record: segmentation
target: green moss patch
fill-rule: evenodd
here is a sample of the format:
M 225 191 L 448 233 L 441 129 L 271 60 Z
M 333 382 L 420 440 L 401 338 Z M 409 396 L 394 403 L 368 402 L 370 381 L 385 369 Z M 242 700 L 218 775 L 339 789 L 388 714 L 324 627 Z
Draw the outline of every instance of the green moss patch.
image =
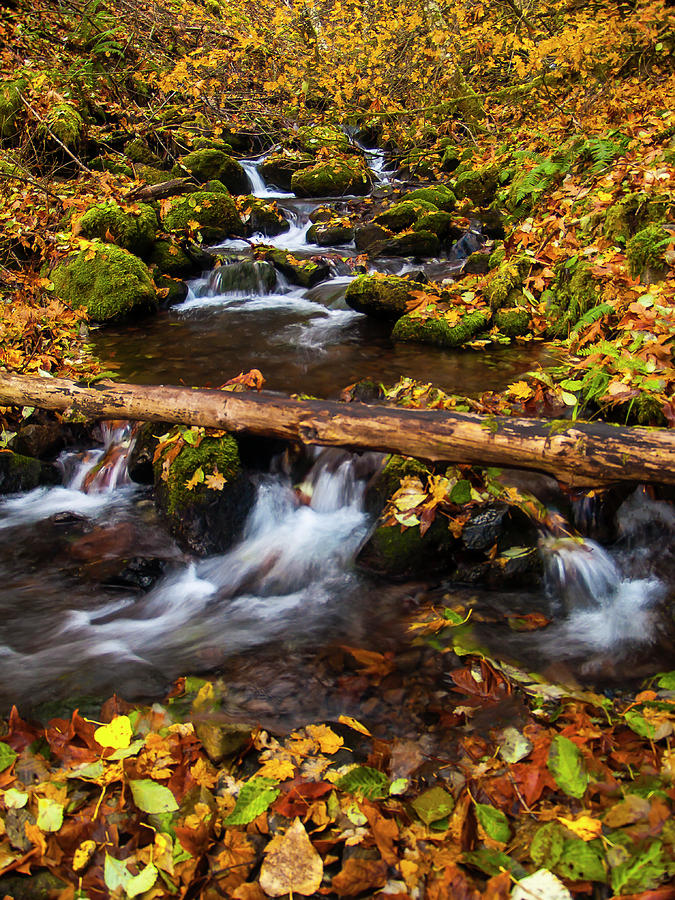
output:
M 666 266 L 664 253 L 669 244 L 675 242 L 675 234 L 661 225 L 650 225 L 637 233 L 628 242 L 626 250 L 631 276 L 636 277 L 642 276 L 645 270 L 649 268 L 664 274 Z
M 172 200 L 169 207 L 164 213 L 162 221 L 167 231 L 191 234 L 198 232 L 206 243 L 216 242 L 232 235 L 243 235 L 245 230 L 233 200 L 229 195 L 217 192 L 198 191 Z
M 417 342 L 448 348 L 460 347 L 489 325 L 490 317 L 489 311 L 476 310 L 463 316 L 460 321 L 452 326 L 443 316 L 424 318 L 408 314 L 401 317 L 396 323 L 392 332 L 393 340 Z
M 336 158 L 319 162 L 295 172 L 291 179 L 291 188 L 297 195 L 302 197 L 339 196 L 350 194 L 364 195 L 369 191 L 372 180 L 370 172 L 360 158 L 350 159 Z
M 593 278 L 588 263 L 574 257 L 558 268 L 556 279 L 551 289 L 542 295 L 542 299 L 547 300 L 547 318 L 549 323 L 546 333 L 548 337 L 566 337 L 579 319 L 599 302 L 599 294 L 597 284 Z
M 89 239 L 111 240 L 118 245 L 139 256 L 145 255 L 150 249 L 156 237 L 157 225 L 156 213 L 152 207 L 144 204 L 138 204 L 133 212 L 127 211 L 110 199 L 87 210 L 80 220 L 80 232 Z
M 478 206 L 488 206 L 493 200 L 499 183 L 497 167 L 492 166 L 487 166 L 463 172 L 458 176 L 454 183 L 454 193 L 458 199 L 468 199 Z
M 194 151 L 182 158 L 174 168 L 173 174 L 178 176 L 183 175 L 187 172 L 198 182 L 205 183 L 211 180 L 218 180 L 231 192 L 237 194 L 246 194 L 250 189 L 249 179 L 240 163 L 220 150 L 214 149 L 204 149 Z
M 408 201 L 421 200 L 432 204 L 440 210 L 448 212 L 452 211 L 455 207 L 457 202 L 457 198 L 451 189 L 445 185 L 441 185 L 435 186 L 431 186 L 424 188 L 420 188 L 405 194 L 401 201 Z
M 412 292 L 429 290 L 426 285 L 395 276 L 367 275 L 361 275 L 352 282 L 347 289 L 345 299 L 348 305 L 356 311 L 380 318 L 391 319 L 398 319 L 406 313 L 408 302 L 412 299 Z
M 394 232 L 399 232 L 410 227 L 420 219 L 430 213 L 440 211 L 433 203 L 422 199 L 414 199 L 399 202 L 375 217 L 373 221 L 377 224 Z

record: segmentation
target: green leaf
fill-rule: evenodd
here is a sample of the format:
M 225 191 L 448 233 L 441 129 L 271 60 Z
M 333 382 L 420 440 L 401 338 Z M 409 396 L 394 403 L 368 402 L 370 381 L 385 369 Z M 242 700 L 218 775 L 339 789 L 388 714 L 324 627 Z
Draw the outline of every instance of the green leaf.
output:
M 588 777 L 582 755 L 578 747 L 569 739 L 561 735 L 556 735 L 552 742 L 548 758 L 547 765 L 558 787 L 569 796 L 580 798 L 584 795 L 588 782 Z
M 411 805 L 420 819 L 428 825 L 443 819 L 451 813 L 454 808 L 455 802 L 453 796 L 438 785 L 429 789 L 412 801 Z
M 0 741 L 0 771 L 3 771 L 14 763 L 18 755 L 14 750 L 5 743 Z
M 470 501 L 471 497 L 471 483 L 467 480 L 464 479 L 457 482 L 452 488 L 449 495 L 450 502 L 460 505 L 464 504 Z
M 245 825 L 251 822 L 267 809 L 280 793 L 278 782 L 273 779 L 258 776 L 254 776 L 242 786 L 233 811 L 224 821 L 226 825 Z
M 386 775 L 376 769 L 366 766 L 356 766 L 339 779 L 336 784 L 339 789 L 348 793 L 356 794 L 370 800 L 381 799 L 388 795 L 388 780 Z
M 504 761 L 510 764 L 518 762 L 527 756 L 533 748 L 532 742 L 514 727 L 510 726 L 503 730 L 500 739 L 499 754 Z
M 646 849 L 612 869 L 611 876 L 611 887 L 615 894 L 628 894 L 639 893 L 656 887 L 665 879 L 667 872 L 667 864 L 663 854 L 663 844 L 659 841 L 654 841 Z
M 38 807 L 37 826 L 43 831 L 51 832 L 59 830 L 63 823 L 63 806 L 59 803 L 49 798 L 38 797 Z
M 127 897 L 132 898 L 149 890 L 154 884 L 158 875 L 158 870 L 151 862 L 137 875 L 130 878 L 127 883 L 125 888 Z
M 672 671 L 659 675 L 657 682 L 657 686 L 662 689 L 667 690 L 675 690 L 675 671 Z
M 521 878 L 527 874 L 522 865 L 504 852 L 485 848 L 474 851 L 464 852 L 462 856 L 462 861 L 478 869 L 489 876 L 494 876 L 499 874 L 503 870 L 509 871 L 517 878 Z
M 106 760 L 115 761 L 119 761 L 138 754 L 143 747 L 145 743 L 144 739 L 139 739 L 131 743 L 129 747 L 116 750 L 113 753 L 106 757 Z
M 574 881 L 592 881 L 605 883 L 607 879 L 607 872 L 602 844 L 599 840 L 585 842 L 580 838 L 574 837 L 565 840 L 562 853 L 556 867 L 556 872 L 564 878 Z
M 125 889 L 132 877 L 124 861 L 118 860 L 106 853 L 104 868 L 104 880 L 107 887 L 112 892 L 120 888 Z
M 28 794 L 11 787 L 4 794 L 4 802 L 8 809 L 19 809 L 25 807 L 28 800 Z
M 147 813 L 156 814 L 174 811 L 178 809 L 178 804 L 172 792 L 166 787 L 150 779 L 138 779 L 129 782 L 135 804 L 138 808 Z
M 389 787 L 389 793 L 394 796 L 403 794 L 407 789 L 410 781 L 406 778 L 402 777 L 396 779 L 392 781 Z
M 66 773 L 66 778 L 71 779 L 78 779 L 96 781 L 104 774 L 104 765 L 102 761 L 98 760 L 96 762 L 85 764 L 76 769 L 73 770 Z
M 530 853 L 531 858 L 538 868 L 545 867 L 549 869 L 555 868 L 563 852 L 566 835 L 565 829 L 556 822 L 549 822 L 538 828 L 531 842 Z
M 626 722 L 631 729 L 633 731 L 641 737 L 654 738 L 656 733 L 655 725 L 647 721 L 637 709 L 633 709 L 626 712 L 624 716 Z
M 511 831 L 507 817 L 503 812 L 489 805 L 477 803 L 475 803 L 475 811 L 478 822 L 488 836 L 493 839 L 502 843 L 508 842 L 511 836 Z

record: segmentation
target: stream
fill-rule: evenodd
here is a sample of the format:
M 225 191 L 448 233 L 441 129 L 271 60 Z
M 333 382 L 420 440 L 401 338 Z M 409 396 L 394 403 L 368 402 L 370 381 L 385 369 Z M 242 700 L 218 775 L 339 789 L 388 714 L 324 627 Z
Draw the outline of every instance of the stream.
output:
M 353 562 L 373 523 L 365 507 L 368 464 L 360 454 L 315 452 L 307 464 L 303 484 L 311 486 L 308 503 L 299 500 L 294 483 L 279 465 L 255 474 L 256 498 L 240 542 L 224 554 L 196 561 L 180 551 L 157 516 L 147 489 L 130 482 L 126 468 L 129 427 L 102 426 L 100 447 L 61 454 L 62 485 L 0 499 L 0 534 L 6 551 L 0 564 L 0 703 L 5 711 L 13 702 L 44 715 L 76 701 L 84 712 L 114 691 L 128 700 L 161 698 L 175 678 L 190 673 L 219 673 L 228 687 L 224 711 L 230 718 L 281 728 L 344 714 L 362 717 L 383 733 L 414 736 L 429 726 L 424 697 L 442 705 L 446 672 L 457 659 L 410 640 L 406 624 L 418 604 L 459 606 L 477 611 L 477 637 L 493 652 L 542 671 L 558 665 L 570 680 L 621 683 L 659 669 L 672 646 L 672 615 L 665 612 L 672 589 L 673 508 L 635 491 L 617 510 L 619 539 L 609 550 L 592 541 L 542 537 L 541 551 L 548 564 L 544 586 L 514 593 L 445 584 L 386 584 L 360 572 Z M 272 290 L 220 292 L 211 272 L 192 281 L 186 302 L 137 325 L 96 331 L 91 339 L 104 364 L 114 364 L 122 378 L 141 383 L 218 384 L 251 367 L 262 369 L 267 388 L 335 397 L 348 384 L 366 376 L 389 384 L 404 374 L 465 394 L 500 388 L 548 357 L 541 345 L 477 353 L 392 344 L 385 328 L 346 308 L 343 294 L 352 276 L 336 263 L 334 277 L 307 291 L 278 280 Z M 253 238 L 307 256 L 351 256 L 353 248 L 317 248 L 305 243 L 310 211 L 321 201 L 302 201 L 264 186 L 253 161 L 245 164 L 256 196 L 275 198 L 292 228 L 279 238 Z M 376 695 L 354 663 L 349 647 L 397 657 Z M 542 610 L 554 620 L 548 628 L 524 635 L 509 631 L 504 615 Z M 412 269 L 411 261 L 377 259 L 371 269 L 400 273 Z M 251 250 L 244 242 L 229 241 L 222 248 L 239 258 Z M 452 273 L 453 261 L 435 260 L 424 269 Z

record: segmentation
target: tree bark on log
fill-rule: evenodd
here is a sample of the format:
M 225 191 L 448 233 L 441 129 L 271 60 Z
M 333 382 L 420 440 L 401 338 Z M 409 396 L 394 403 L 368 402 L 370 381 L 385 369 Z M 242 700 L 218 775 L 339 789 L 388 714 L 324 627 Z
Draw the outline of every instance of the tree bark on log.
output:
M 0 404 L 76 411 L 90 418 L 122 418 L 206 426 L 320 445 L 391 452 L 436 461 L 533 469 L 551 474 L 574 487 L 625 481 L 645 481 L 675 484 L 675 433 L 665 430 L 590 423 L 490 416 L 435 410 L 418 410 L 321 400 L 300 401 L 269 392 L 236 392 L 163 386 L 143 386 L 106 382 L 87 387 L 66 380 L 0 373 Z

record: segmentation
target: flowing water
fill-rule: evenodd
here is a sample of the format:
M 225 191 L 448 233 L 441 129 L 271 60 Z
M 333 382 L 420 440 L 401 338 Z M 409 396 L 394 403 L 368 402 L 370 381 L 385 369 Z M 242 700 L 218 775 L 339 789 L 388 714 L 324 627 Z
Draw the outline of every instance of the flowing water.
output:
M 403 710 L 406 687 L 428 669 L 427 692 L 433 693 L 445 657 L 410 648 L 405 633 L 406 612 L 427 585 L 384 586 L 357 572 L 353 561 L 372 524 L 363 504 L 366 483 L 377 461 L 370 455 L 318 451 L 305 472 L 300 493 L 282 469 L 256 473 L 256 498 L 240 542 L 226 553 L 200 561 L 185 557 L 166 532 L 145 489 L 129 482 L 125 459 L 132 437 L 128 424 L 104 425 L 99 448 L 59 458 L 64 484 L 0 500 L 0 533 L 6 551 L 0 563 L 0 704 L 28 706 L 81 695 L 104 697 L 115 691 L 128 698 L 162 696 L 173 679 L 184 673 L 221 671 L 229 686 L 230 715 L 261 717 L 273 724 L 344 714 L 375 716 L 372 698 L 357 674 L 344 673 L 345 645 L 396 654 L 400 681 L 384 680 L 380 691 L 389 704 L 381 715 L 388 731 L 419 731 L 425 724 Z M 280 277 L 272 290 L 256 287 L 219 294 L 218 279 L 209 273 L 191 283 L 188 300 L 170 311 L 122 331 L 102 330 L 94 339 L 100 356 L 119 365 L 121 376 L 143 384 L 156 381 L 219 384 L 242 369 L 261 368 L 271 388 L 330 396 L 362 376 L 388 382 L 405 373 L 467 394 L 506 384 L 546 355 L 540 348 L 514 349 L 475 354 L 391 344 L 383 327 L 346 308 L 343 292 L 351 279 L 337 258 L 355 252 L 341 247 L 334 255 L 334 277 L 310 290 L 290 286 Z M 553 614 L 554 623 L 536 634 L 512 635 L 505 625 L 483 628 L 484 641 L 500 652 L 541 669 L 556 661 L 571 665 L 574 676 L 610 673 L 617 679 L 628 677 L 635 658 L 655 666 L 660 647 L 670 639 L 664 609 L 672 582 L 673 509 L 637 492 L 625 501 L 618 514 L 619 538 L 611 552 L 592 541 L 544 537 L 540 549 L 548 564 L 546 589 L 514 595 L 451 588 L 451 598 L 464 596 L 498 614 L 540 608 Z M 270 242 L 310 256 L 319 249 L 306 246 L 308 215 L 314 204 L 268 190 L 252 162 L 245 164 L 255 195 L 278 198 L 292 229 Z M 380 270 L 404 272 L 410 261 L 378 260 Z M 240 243 L 228 242 L 227 251 L 242 255 Z M 429 268 L 450 267 L 451 261 L 438 260 Z M 386 178 L 382 156 L 378 177 Z

